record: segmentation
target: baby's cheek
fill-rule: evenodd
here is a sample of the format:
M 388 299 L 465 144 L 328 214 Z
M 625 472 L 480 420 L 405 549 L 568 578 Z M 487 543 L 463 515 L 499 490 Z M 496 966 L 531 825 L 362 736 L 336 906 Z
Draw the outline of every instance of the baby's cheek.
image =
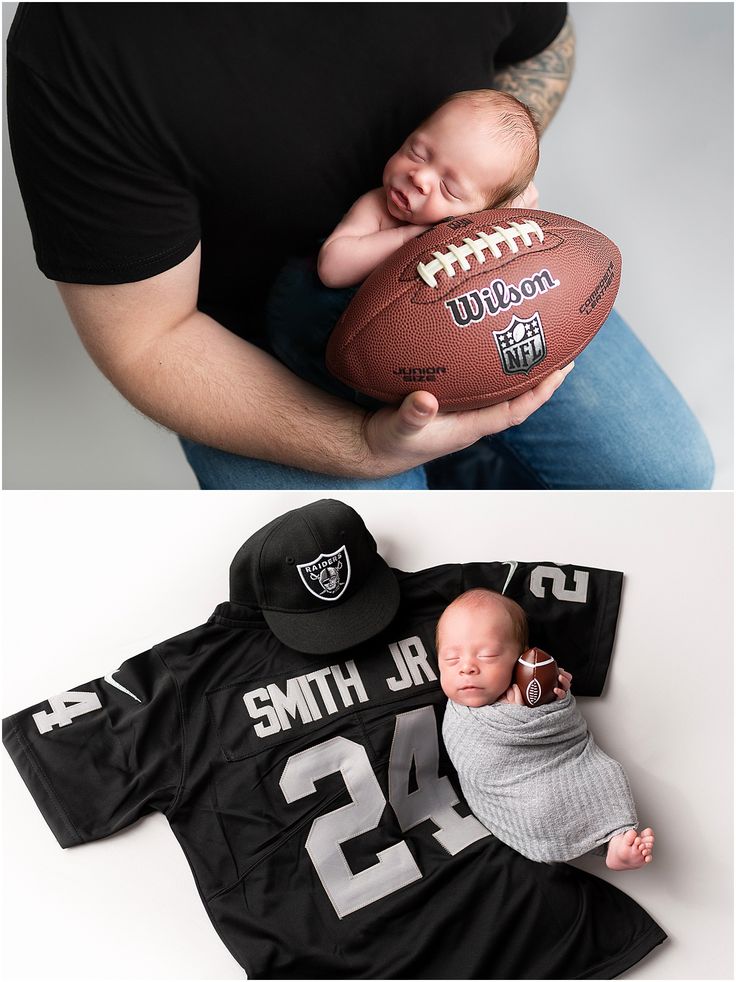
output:
M 449 697 L 450 697 L 454 689 L 451 676 L 447 672 L 443 672 L 440 667 L 440 685 L 444 693 Z
M 503 668 L 497 674 L 496 680 L 499 692 L 499 694 L 502 694 L 508 690 L 512 683 L 512 679 L 513 671 Z

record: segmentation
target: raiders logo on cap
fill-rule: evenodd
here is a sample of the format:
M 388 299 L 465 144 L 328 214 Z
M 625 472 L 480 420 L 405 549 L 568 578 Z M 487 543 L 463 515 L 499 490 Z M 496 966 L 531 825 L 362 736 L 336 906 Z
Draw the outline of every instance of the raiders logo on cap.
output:
M 321 499 L 292 510 L 278 517 L 256 532 L 241 546 L 230 567 L 230 597 L 232 602 L 258 606 L 269 628 L 280 641 L 297 651 L 310 654 L 325 655 L 351 648 L 382 632 L 396 615 L 400 600 L 399 582 L 395 574 L 378 553 L 376 543 L 359 514 L 351 507 L 336 499 Z
M 341 598 L 350 580 L 350 562 L 346 547 L 344 545 L 332 554 L 322 554 L 307 563 L 297 564 L 298 572 L 305 587 L 315 596 L 322 600 L 331 601 Z

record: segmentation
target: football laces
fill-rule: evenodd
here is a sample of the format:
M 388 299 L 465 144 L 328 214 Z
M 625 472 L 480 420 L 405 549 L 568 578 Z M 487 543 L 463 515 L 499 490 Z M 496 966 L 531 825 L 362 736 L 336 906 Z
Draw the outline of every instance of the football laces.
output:
M 541 698 L 541 686 L 538 680 L 535 678 L 530 681 L 526 689 L 526 697 L 528 702 L 533 705 Z
M 486 263 L 486 250 L 496 259 L 502 258 L 503 253 L 501 246 L 505 245 L 512 254 L 520 252 L 519 239 L 524 247 L 534 246 L 533 235 L 541 243 L 545 239 L 541 228 L 535 221 L 528 219 L 522 223 L 509 221 L 506 226 L 493 226 L 493 233 L 478 232 L 475 238 L 464 237 L 461 245 L 449 244 L 446 252 L 436 251 L 432 253 L 434 258 L 428 263 L 418 263 L 417 274 L 430 288 L 438 287 L 436 273 L 444 272 L 449 278 L 456 275 L 456 265 L 466 272 L 471 269 L 470 257 L 480 264 Z

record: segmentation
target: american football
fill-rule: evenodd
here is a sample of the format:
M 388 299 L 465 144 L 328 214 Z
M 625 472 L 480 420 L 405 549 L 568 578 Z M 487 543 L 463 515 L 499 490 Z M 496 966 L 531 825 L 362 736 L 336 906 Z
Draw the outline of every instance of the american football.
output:
M 555 660 L 540 648 L 530 648 L 521 655 L 516 664 L 513 681 L 518 685 L 525 704 L 530 707 L 539 706 L 554 701 L 556 697 L 553 690 L 558 684 L 559 669 Z
M 620 284 L 621 258 L 618 248 L 603 233 L 570 218 L 543 211 L 500 208 L 445 220 L 405 244 L 371 273 L 358 290 L 332 332 L 325 352 L 328 371 L 350 387 L 387 403 L 395 403 L 415 389 L 434 393 L 442 410 L 480 409 L 518 396 L 573 360 L 595 335 L 611 311 Z

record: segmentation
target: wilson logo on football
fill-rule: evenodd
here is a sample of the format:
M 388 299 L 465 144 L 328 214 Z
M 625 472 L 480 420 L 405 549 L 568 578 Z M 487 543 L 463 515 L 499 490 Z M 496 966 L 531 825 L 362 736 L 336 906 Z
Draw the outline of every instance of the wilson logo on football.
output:
M 344 545 L 332 554 L 321 554 L 312 561 L 296 565 L 302 582 L 309 592 L 319 599 L 327 601 L 333 601 L 339 599 L 343 594 L 349 582 L 350 576 L 350 562 L 346 547 Z
M 493 317 L 525 302 L 560 286 L 560 282 L 545 268 L 529 277 L 522 278 L 518 284 L 510 284 L 501 279 L 494 280 L 489 286 L 479 290 L 473 290 L 445 302 L 445 307 L 449 310 L 455 325 L 462 328 L 480 321 L 489 316 Z
M 500 259 L 504 255 L 500 247 L 503 243 L 513 255 L 520 252 L 520 248 L 517 239 L 521 239 L 523 247 L 530 247 L 535 244 L 532 235 L 541 243 L 544 239 L 544 235 L 538 223 L 528 218 L 523 224 L 513 221 L 508 222 L 509 227 L 493 226 L 494 232 L 490 234 L 480 231 L 476 233 L 476 238 L 465 237 L 462 241 L 462 245 L 447 244 L 447 252 L 436 251 L 432 253 L 434 258 L 428 263 L 419 262 L 417 266 L 417 274 L 431 288 L 437 288 L 436 273 L 443 272 L 449 277 L 456 276 L 455 263 L 464 271 L 471 271 L 471 261 L 481 265 L 487 260 L 484 251 L 488 250 L 495 259 Z

